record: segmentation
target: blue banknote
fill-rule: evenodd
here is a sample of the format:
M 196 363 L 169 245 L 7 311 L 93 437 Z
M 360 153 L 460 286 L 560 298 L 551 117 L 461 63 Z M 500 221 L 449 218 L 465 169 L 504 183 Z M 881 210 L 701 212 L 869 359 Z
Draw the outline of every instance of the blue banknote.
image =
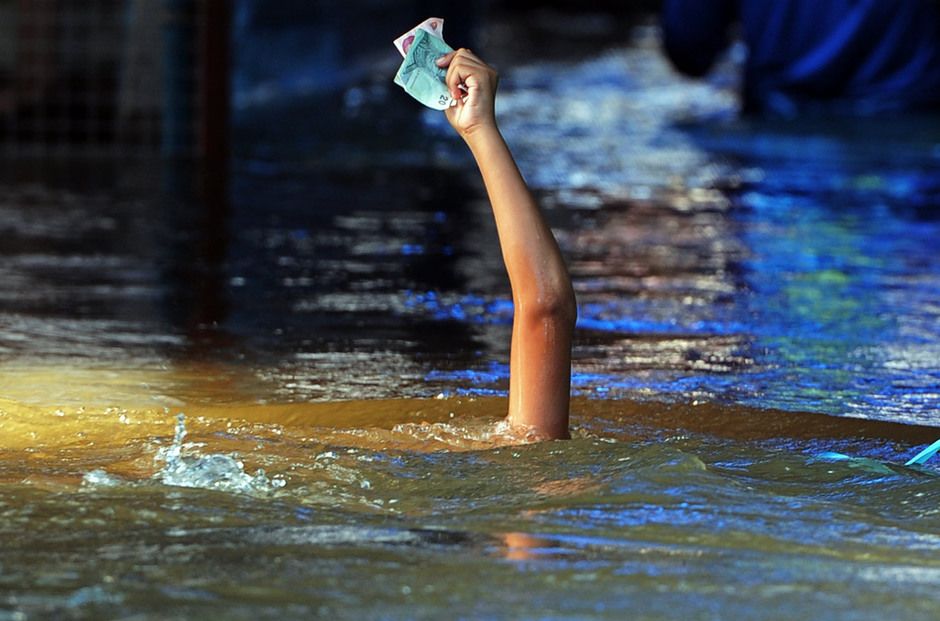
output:
M 443 40 L 422 29 L 418 29 L 403 61 L 395 77 L 395 83 L 403 87 L 406 92 L 423 104 L 434 109 L 443 110 L 453 105 L 453 100 L 444 81 L 447 71 L 437 66 L 436 60 L 447 53 L 453 51 Z

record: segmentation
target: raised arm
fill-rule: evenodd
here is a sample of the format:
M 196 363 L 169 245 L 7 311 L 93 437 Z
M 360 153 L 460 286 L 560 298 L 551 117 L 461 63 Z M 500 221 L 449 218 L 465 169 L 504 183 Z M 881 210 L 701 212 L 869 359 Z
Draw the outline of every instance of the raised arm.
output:
M 448 120 L 469 147 L 480 169 L 495 218 L 503 258 L 509 277 L 513 296 L 514 314 L 510 361 L 510 387 L 508 421 L 513 424 L 526 425 L 548 438 L 568 438 L 571 345 L 576 317 L 576 302 L 568 273 L 555 239 L 517 167 L 496 123 L 494 105 L 498 77 L 494 70 L 468 50 L 460 49 L 441 58 L 437 64 L 448 69 L 446 83 L 459 104 L 446 111 Z

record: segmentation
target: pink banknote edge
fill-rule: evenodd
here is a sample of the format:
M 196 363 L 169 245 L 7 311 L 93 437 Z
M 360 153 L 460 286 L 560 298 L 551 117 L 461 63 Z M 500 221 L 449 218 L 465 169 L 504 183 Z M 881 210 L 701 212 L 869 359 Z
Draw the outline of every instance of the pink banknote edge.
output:
M 415 30 L 422 29 L 443 41 L 443 30 L 444 22 L 443 18 L 429 17 L 415 27 L 395 39 L 393 43 L 403 57 L 407 56 L 407 51 L 414 39 Z

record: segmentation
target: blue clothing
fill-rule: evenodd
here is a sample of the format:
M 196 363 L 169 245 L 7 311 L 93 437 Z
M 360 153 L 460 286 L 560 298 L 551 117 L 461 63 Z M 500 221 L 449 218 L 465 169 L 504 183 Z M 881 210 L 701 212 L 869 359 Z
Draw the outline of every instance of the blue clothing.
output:
M 664 45 L 668 56 L 680 71 L 696 76 L 704 75 L 731 41 L 732 25 L 740 23 L 740 35 L 748 49 L 743 88 L 744 111 L 789 115 L 811 110 L 869 113 L 889 111 L 940 110 L 940 4 L 933 0 L 664 0 L 662 18 Z

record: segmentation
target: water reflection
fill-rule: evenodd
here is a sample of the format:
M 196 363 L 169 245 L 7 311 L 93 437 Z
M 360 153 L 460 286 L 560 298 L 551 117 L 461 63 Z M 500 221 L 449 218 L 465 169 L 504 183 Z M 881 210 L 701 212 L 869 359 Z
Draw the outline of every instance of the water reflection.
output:
M 439 118 L 391 104 L 383 75 L 350 88 L 345 96 L 313 94 L 259 108 L 240 120 L 231 201 L 183 192 L 157 162 L 69 164 L 56 168 L 13 163 L 0 169 L 0 551 L 0 616 L 128 618 L 163 611 L 198 619 L 220 615 L 358 618 L 440 617 L 443 607 L 477 617 L 628 618 L 780 618 L 930 618 L 938 603 L 938 479 L 935 468 L 899 466 L 937 437 L 938 277 L 934 128 L 763 126 L 731 121 L 735 104 L 723 83 L 690 86 L 667 71 L 646 28 L 632 44 L 543 62 L 517 58 L 504 73 L 503 123 L 525 172 L 538 191 L 576 275 L 581 311 L 575 359 L 572 441 L 528 445 L 503 426 L 511 305 L 489 211 L 462 147 L 442 131 Z M 242 481 L 261 469 L 267 474 L 262 490 L 225 488 L 220 479 Z M 174 446 L 185 469 L 160 477 Z M 186 412 L 186 439 L 173 437 L 178 412 Z
M 875 127 L 848 122 L 772 125 L 734 120 L 735 102 L 725 83 L 691 85 L 676 79 L 660 57 L 652 31 L 640 28 L 632 44 L 578 60 L 520 63 L 505 72 L 500 114 L 523 170 L 538 192 L 570 263 L 581 305 L 573 382 L 578 393 L 613 398 L 692 399 L 931 423 L 938 398 L 938 265 L 932 242 L 936 237 L 935 123 L 913 118 Z M 220 174 L 202 194 L 184 192 L 195 172 L 146 164 L 37 167 L 24 163 L 5 168 L 0 210 L 5 229 L 3 278 L 0 282 L 0 351 L 7 360 L 54 360 L 155 370 L 170 364 L 235 378 L 261 401 L 502 393 L 506 387 L 511 306 L 490 212 L 463 147 L 452 138 L 439 116 L 391 104 L 381 88 L 350 112 L 343 97 L 316 93 L 258 107 L 239 119 L 240 154 L 233 170 L 230 204 Z M 323 117 L 342 119 L 343 133 L 317 131 Z
M 176 417 L 159 407 L 118 408 L 88 405 L 124 395 L 88 393 L 79 406 L 25 405 L 7 388 L 14 401 L 0 401 L 0 426 L 6 445 L 0 465 L 0 538 L 14 610 L 41 616 L 93 611 L 111 616 L 171 606 L 195 617 L 220 604 L 242 611 L 311 610 L 342 605 L 371 613 L 379 602 L 386 613 L 405 618 L 416 610 L 439 612 L 441 592 L 467 610 L 494 600 L 522 616 L 567 605 L 573 616 L 591 613 L 599 601 L 621 617 L 639 601 L 652 611 L 668 600 L 685 616 L 701 602 L 749 613 L 775 604 L 831 611 L 836 619 L 845 608 L 823 599 L 806 603 L 803 591 L 877 601 L 877 610 L 917 611 L 922 601 L 936 602 L 937 472 L 889 465 L 910 451 L 911 444 L 934 438 L 935 429 L 713 405 L 689 406 L 591 399 L 574 401 L 576 432 L 570 441 L 519 446 L 488 435 L 506 407 L 503 399 L 441 399 L 282 404 L 225 401 L 225 395 L 186 405 L 186 438 L 180 433 Z M 262 467 L 271 476 L 263 489 L 233 490 L 231 483 Z M 820 450 L 847 450 L 880 467 L 818 458 Z M 748 592 L 748 597 L 715 598 L 715 584 L 725 593 Z M 891 582 L 858 583 L 860 573 Z M 169 472 L 159 456 L 180 461 Z M 688 600 L 676 605 L 674 593 L 688 594 Z M 516 599 L 522 580 L 527 597 Z

